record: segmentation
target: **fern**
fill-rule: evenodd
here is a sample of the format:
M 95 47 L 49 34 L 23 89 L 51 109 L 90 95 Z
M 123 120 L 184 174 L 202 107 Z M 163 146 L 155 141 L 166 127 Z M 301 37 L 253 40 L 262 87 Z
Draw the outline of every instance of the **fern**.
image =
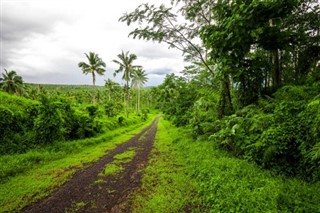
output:
M 312 158 L 311 159 L 311 160 L 316 161 L 320 159 L 320 142 L 315 145 L 313 147 L 308 155 L 308 157 Z

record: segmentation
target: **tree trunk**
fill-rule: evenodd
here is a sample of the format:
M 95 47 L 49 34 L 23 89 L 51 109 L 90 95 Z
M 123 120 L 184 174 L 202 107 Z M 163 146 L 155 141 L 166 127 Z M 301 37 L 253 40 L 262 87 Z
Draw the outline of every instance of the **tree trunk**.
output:
M 278 89 L 281 85 L 281 71 L 280 66 L 279 53 L 279 49 L 277 49 L 273 51 L 273 56 L 272 60 L 274 67 L 273 79 L 273 83 L 274 89 Z
M 272 64 L 274 65 L 273 76 L 273 86 L 275 90 L 279 88 L 281 85 L 281 72 L 279 56 L 279 50 L 278 48 L 272 51 Z M 274 27 L 276 25 L 272 19 L 269 20 L 269 25 L 270 27 Z
M 230 85 L 230 80 L 228 75 L 224 74 L 223 78 L 221 82 L 221 94 L 218 107 L 219 107 L 218 114 L 220 115 L 218 115 L 220 119 L 224 117 L 225 116 L 230 115 L 232 114 L 234 110 L 233 109 L 231 96 Z
M 95 84 L 96 80 L 95 78 L 95 74 L 96 73 L 92 72 L 93 82 L 93 104 L 97 103 L 96 102 L 95 98 L 96 100 L 96 88 Z
M 126 91 L 127 95 L 126 106 L 126 115 L 128 119 L 129 116 L 129 81 L 126 82 L 127 84 L 126 88 L 127 86 L 126 90 L 128 91 Z
M 139 115 L 140 113 L 140 89 L 138 86 L 138 90 L 137 103 L 137 111 Z

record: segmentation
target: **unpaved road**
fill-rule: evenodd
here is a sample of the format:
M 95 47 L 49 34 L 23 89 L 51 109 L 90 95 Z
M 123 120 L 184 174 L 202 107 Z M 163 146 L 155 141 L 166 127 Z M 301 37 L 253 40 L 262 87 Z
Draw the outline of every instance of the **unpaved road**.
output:
M 110 152 L 105 156 L 101 158 L 96 162 L 75 174 L 70 180 L 54 192 L 47 198 L 37 203 L 22 210 L 22 212 L 60 213 L 65 212 L 131 212 L 130 208 L 131 204 L 130 194 L 141 185 L 142 170 L 146 167 L 148 160 L 148 156 L 153 146 L 153 143 L 157 129 L 158 118 L 156 118 L 152 124 L 128 141 L 117 146 L 117 148 Z M 106 175 L 101 175 L 107 166 L 115 160 L 114 157 L 117 155 L 128 151 L 129 150 L 134 150 L 135 154 L 131 160 L 121 164 L 122 170 L 118 173 Z

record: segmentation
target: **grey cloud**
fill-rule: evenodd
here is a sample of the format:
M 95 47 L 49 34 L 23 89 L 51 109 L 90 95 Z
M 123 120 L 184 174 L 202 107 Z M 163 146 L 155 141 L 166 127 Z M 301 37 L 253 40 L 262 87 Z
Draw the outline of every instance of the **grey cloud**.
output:
M 173 73 L 174 71 L 170 69 L 162 68 L 158 68 L 160 69 L 155 69 L 149 70 L 147 71 L 148 75 L 154 75 L 163 76 L 167 74 Z
M 81 71 L 77 66 L 78 62 L 86 59 L 83 53 L 90 51 L 96 51 L 104 59 L 108 66 L 105 76 L 101 76 L 97 77 L 97 85 L 104 85 L 104 79 L 110 78 L 113 79 L 113 72 L 117 67 L 111 60 L 116 59 L 116 55 L 120 53 L 122 49 L 137 54 L 139 63 L 147 70 L 149 80 L 147 85 L 157 85 L 161 83 L 165 75 L 169 73 L 177 72 L 178 67 L 174 65 L 179 63 L 180 53 L 173 49 L 168 50 L 167 45 L 136 40 L 127 37 L 129 30 L 125 24 L 117 22 L 121 14 L 120 9 L 125 11 L 129 9 L 123 9 L 123 6 L 129 4 L 138 5 L 146 0 L 136 0 L 136 3 L 123 0 L 114 2 L 110 8 L 111 3 L 106 3 L 92 4 L 92 2 L 86 0 L 77 2 L 73 1 L 45 0 L 39 1 L 26 0 L 22 1 L 3 1 L 1 15 L 2 27 L 0 35 L 1 43 L 1 69 L 3 72 L 3 68 L 16 70 L 27 82 L 41 83 L 72 84 L 92 84 L 92 78 L 88 75 L 83 75 Z M 86 33 L 82 34 L 81 30 L 77 31 L 77 26 L 83 27 L 86 32 L 86 25 L 88 20 L 98 12 L 102 15 L 96 16 L 96 22 L 89 22 L 89 26 L 97 24 L 100 27 L 97 29 L 93 28 L 95 32 L 86 39 L 81 38 L 77 40 L 77 35 L 87 35 Z M 115 79 L 117 82 L 122 83 L 122 74 L 118 74 Z M 97 36 L 105 33 L 108 32 L 102 40 Z M 99 46 L 94 43 L 101 40 Z M 104 48 L 108 54 L 103 55 Z M 74 32 L 65 29 L 76 29 Z M 95 12 L 97 8 L 103 8 Z M 100 25 L 106 27 L 101 29 Z
M 152 45 L 146 46 L 145 47 L 137 49 L 135 53 L 139 56 L 137 57 L 142 57 L 150 59 L 169 58 L 177 58 L 177 51 L 173 49 L 171 49 L 168 51 L 169 50 L 163 47 L 165 46 L 159 46 L 156 44 Z
M 46 9 L 42 8 L 41 9 L 41 4 L 45 4 L 42 2 L 37 2 L 40 6 L 40 7 L 36 8 L 29 2 L 19 1 L 6 1 L 1 3 L 2 4 L 1 23 L 2 26 L 0 36 L 2 46 L 1 47 L 1 67 L 2 69 L 9 66 L 11 63 L 12 58 L 16 57 L 17 52 L 24 48 L 25 44 L 31 39 L 36 36 L 49 34 L 52 31 L 55 24 L 62 20 L 70 20 L 66 14 L 65 16 L 60 12 L 50 10 L 50 7 Z
M 34 33 L 46 33 L 51 30 L 50 29 L 52 23 L 44 23 L 40 21 L 33 21 L 21 19 L 14 16 L 6 16 L 5 12 L 2 21 L 2 30 L 1 37 L 2 41 L 9 41 L 7 42 L 17 41 L 19 42 L 24 38 L 33 34 Z
M 62 20 L 69 20 L 68 15 L 61 12 L 57 11 L 50 10 L 50 7 L 47 8 L 41 7 L 44 2 L 37 2 L 39 5 L 39 7 L 35 7 L 27 2 L 21 2 L 18 1 L 14 2 L 2 2 L 2 12 L 1 16 L 2 22 L 2 26 L 1 39 L 4 41 L 21 41 L 21 39 L 26 37 L 34 33 L 45 34 L 51 31 L 54 24 Z

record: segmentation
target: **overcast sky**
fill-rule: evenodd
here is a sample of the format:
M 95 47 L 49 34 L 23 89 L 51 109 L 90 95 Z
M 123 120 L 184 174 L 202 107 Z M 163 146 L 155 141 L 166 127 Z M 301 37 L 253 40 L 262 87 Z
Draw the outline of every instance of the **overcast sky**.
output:
M 90 51 L 97 52 L 107 65 L 105 76 L 97 76 L 97 85 L 103 85 L 105 79 L 110 78 L 122 84 L 121 73 L 115 80 L 113 76 L 114 71 L 118 67 L 112 62 L 122 50 L 137 54 L 138 58 L 135 63 L 144 67 L 148 74 L 149 80 L 147 86 L 160 84 L 167 73 L 179 73 L 184 67 L 183 58 L 180 51 L 173 49 L 168 49 L 167 45 L 129 38 L 128 34 L 133 28 L 117 20 L 126 12 L 131 12 L 140 4 L 149 2 L 157 5 L 162 3 L 169 4 L 170 0 L 70 0 L 0 0 L 1 32 L 1 73 L 4 69 L 15 70 L 26 82 L 39 83 L 68 84 L 92 84 L 92 79 L 90 75 L 84 75 L 77 65 L 81 61 L 87 61 L 84 54 Z

